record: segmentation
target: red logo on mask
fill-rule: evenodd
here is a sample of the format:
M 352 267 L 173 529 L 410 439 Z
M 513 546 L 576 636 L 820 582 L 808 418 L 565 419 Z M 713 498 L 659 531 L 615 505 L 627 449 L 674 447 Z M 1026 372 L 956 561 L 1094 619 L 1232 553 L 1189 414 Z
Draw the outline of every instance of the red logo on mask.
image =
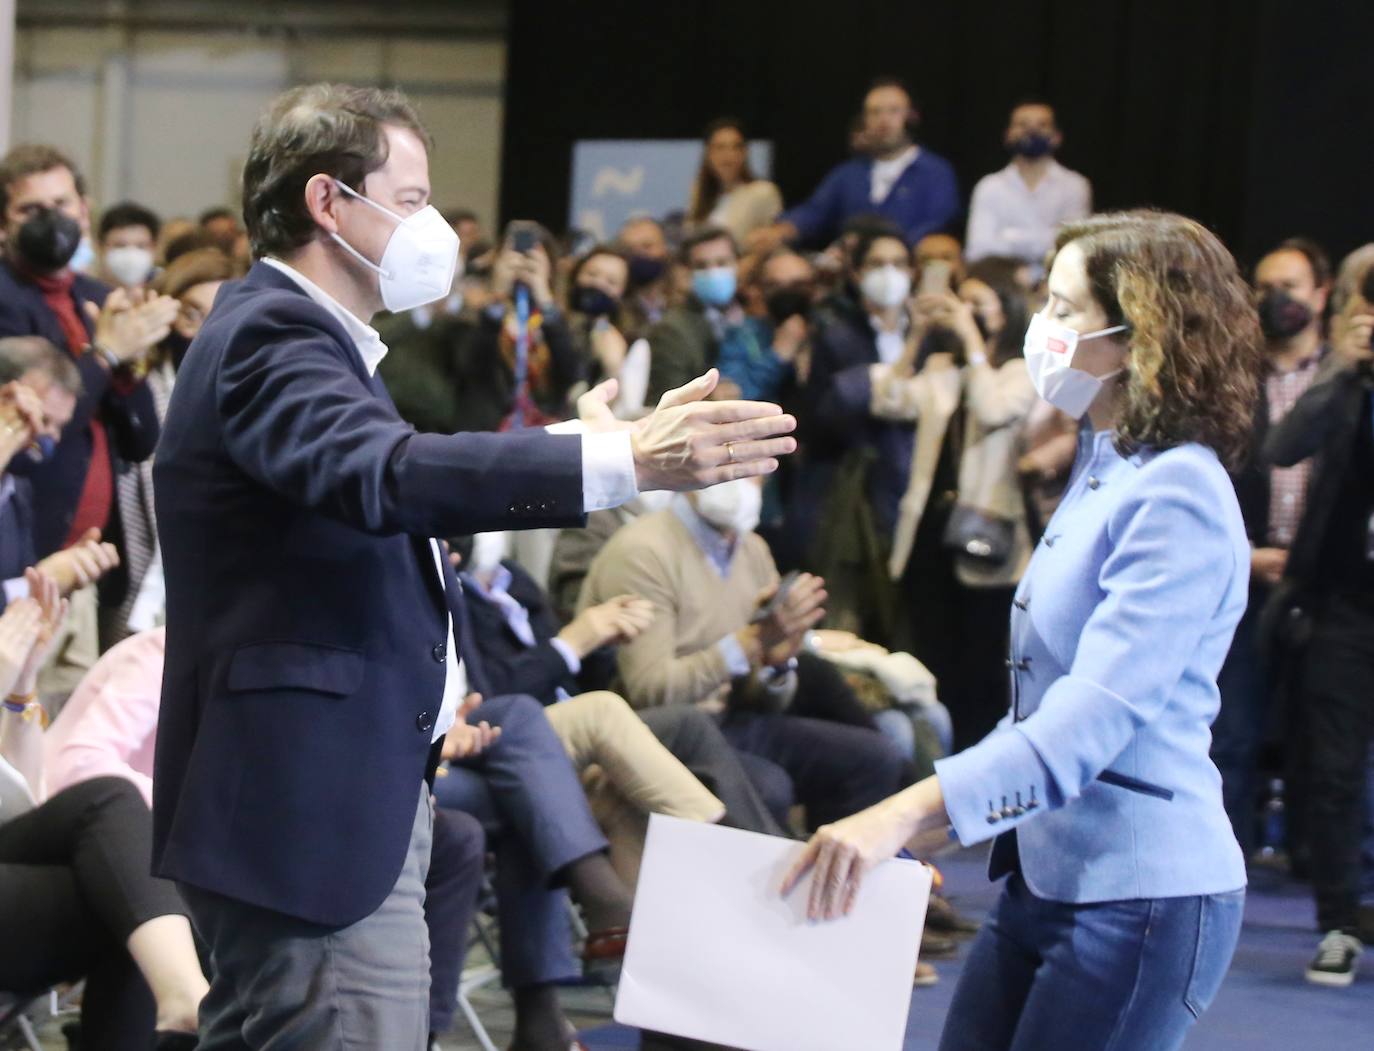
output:
M 1048 337 L 1046 341 L 1046 347 L 1048 351 L 1058 354 L 1063 354 L 1068 352 L 1069 348 L 1067 342 L 1061 339 L 1054 337 Z

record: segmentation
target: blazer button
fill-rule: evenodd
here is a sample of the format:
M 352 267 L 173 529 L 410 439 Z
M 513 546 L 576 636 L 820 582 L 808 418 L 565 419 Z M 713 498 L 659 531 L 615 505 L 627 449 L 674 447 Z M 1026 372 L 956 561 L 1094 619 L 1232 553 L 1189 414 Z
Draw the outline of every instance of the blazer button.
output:
M 441 642 L 435 644 L 431 651 L 433 659 L 439 663 L 445 663 L 447 654 L 447 642 Z
M 434 717 L 430 712 L 424 711 L 419 714 L 416 719 L 416 725 L 418 730 L 422 733 L 430 733 L 434 727 Z

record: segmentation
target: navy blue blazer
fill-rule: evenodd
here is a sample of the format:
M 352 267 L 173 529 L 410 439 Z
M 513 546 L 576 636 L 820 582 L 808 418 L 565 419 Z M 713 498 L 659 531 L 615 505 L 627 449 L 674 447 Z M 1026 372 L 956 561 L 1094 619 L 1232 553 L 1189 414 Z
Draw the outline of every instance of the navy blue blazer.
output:
M 570 695 L 608 686 L 615 673 L 614 658 L 606 649 L 584 658 L 580 674 L 573 676 L 561 651 L 552 644 L 561 627 L 546 591 L 519 565 L 510 561 L 503 563 L 513 576 L 507 593 L 527 611 L 535 644 L 529 647 L 512 632 L 501 609 L 484 597 L 474 586 L 463 587 L 466 622 L 472 646 L 464 651 L 464 660 L 475 649 L 484 671 L 483 677 L 490 695 L 522 694 L 532 696 L 545 705 L 556 703 L 560 687 Z
M 28 478 L 11 476 L 14 486 L 13 490 L 0 506 L 0 582 L 24 575 L 25 569 L 36 564 L 32 532 L 33 512 L 32 488 Z M 0 590 L 0 610 L 8 604 L 4 594 Z
M 51 458 L 30 473 L 34 492 L 34 542 L 38 559 L 58 550 L 68 536 L 94 449 L 89 424 L 97 414 L 106 427 L 112 459 L 112 472 L 118 472 L 123 464 L 145 461 L 158 443 L 159 427 L 153 395 L 144 382 L 121 384 L 113 381 L 110 371 L 91 354 L 74 348 L 84 390 Z M 35 335 L 45 337 L 61 348 L 67 345 L 62 329 L 37 286 L 20 278 L 7 261 L 0 260 L 0 336 Z M 111 289 L 102 282 L 78 273 L 71 288 L 77 311 L 89 332 L 90 324 L 84 313 L 84 303 L 103 304 Z
M 873 160 L 861 157 L 842 162 L 830 171 L 809 199 L 785 212 L 780 218 L 794 224 L 803 243 L 820 247 L 834 239 L 848 220 L 860 215 L 877 214 L 891 221 L 903 230 L 908 244 L 913 245 L 926 235 L 946 229 L 960 213 L 960 197 L 954 168 L 946 159 L 922 146 L 915 160 L 898 177 L 884 200 L 875 206 L 870 195 Z
M 168 634 L 154 779 L 154 872 L 222 895 L 330 927 L 350 924 L 375 911 L 393 887 L 404 860 L 445 680 L 446 602 L 427 538 L 497 529 L 576 526 L 584 519 L 580 438 L 545 433 L 422 435 L 400 419 L 380 380 L 368 376 L 356 347 L 336 319 L 278 271 L 259 262 L 244 280 L 226 286 L 180 368 L 154 470 L 156 511 L 167 585 Z

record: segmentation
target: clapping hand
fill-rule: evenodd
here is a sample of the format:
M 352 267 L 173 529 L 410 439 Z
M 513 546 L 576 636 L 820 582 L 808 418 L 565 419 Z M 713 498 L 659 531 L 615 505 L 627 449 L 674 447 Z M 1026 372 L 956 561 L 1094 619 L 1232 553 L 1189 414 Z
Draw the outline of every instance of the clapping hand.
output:
M 639 636 L 653 621 L 655 614 L 653 603 L 634 595 L 622 595 L 583 611 L 559 633 L 558 638 L 568 645 L 581 659 L 604 646 L 629 642 Z
M 119 565 L 120 560 L 117 550 L 113 544 L 101 541 L 101 530 L 92 527 L 76 543 L 47 557 L 38 563 L 38 570 L 56 583 L 61 594 L 65 595 L 95 582 Z
M 483 721 L 474 726 L 466 722 L 467 716 L 481 704 L 483 699 L 479 693 L 468 694 L 458 711 L 455 723 L 446 734 L 441 749 L 441 756 L 446 762 L 476 757 L 490 748 L 501 735 L 501 729 Z
M 719 373 L 715 369 L 675 390 L 665 393 L 653 412 L 632 423 L 617 420 L 609 407 L 619 389 L 615 379 L 602 383 L 578 399 L 579 417 L 592 432 L 630 431 L 638 489 L 680 491 L 707 487 L 729 480 L 768 474 L 778 469 L 777 457 L 794 452 L 797 443 L 788 435 L 796 428 L 796 420 L 774 404 L 740 401 L 707 401 L 719 383 Z
M 167 336 L 180 308 L 177 299 L 147 290 L 128 290 L 120 289 L 110 294 L 101 308 L 87 301 L 84 308 L 94 327 L 94 343 L 112 354 L 122 364 L 131 364 L 143 358 Z

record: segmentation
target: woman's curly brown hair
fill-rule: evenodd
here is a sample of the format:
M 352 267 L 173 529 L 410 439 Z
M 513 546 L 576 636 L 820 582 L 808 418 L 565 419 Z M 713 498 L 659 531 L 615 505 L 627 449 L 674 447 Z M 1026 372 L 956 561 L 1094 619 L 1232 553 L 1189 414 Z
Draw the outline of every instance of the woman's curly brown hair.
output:
M 1197 222 L 1176 214 L 1142 210 L 1097 215 L 1062 226 L 1056 238 L 1056 251 L 1073 242 L 1083 251 L 1091 293 L 1107 315 L 1108 325 L 1129 325 L 1129 379 L 1115 429 L 1117 449 L 1125 456 L 1144 446 L 1162 449 L 1194 441 L 1211 447 L 1226 466 L 1239 466 L 1249 452 L 1262 363 L 1262 343 L 1255 304 L 1231 254 L 1213 234 Z

